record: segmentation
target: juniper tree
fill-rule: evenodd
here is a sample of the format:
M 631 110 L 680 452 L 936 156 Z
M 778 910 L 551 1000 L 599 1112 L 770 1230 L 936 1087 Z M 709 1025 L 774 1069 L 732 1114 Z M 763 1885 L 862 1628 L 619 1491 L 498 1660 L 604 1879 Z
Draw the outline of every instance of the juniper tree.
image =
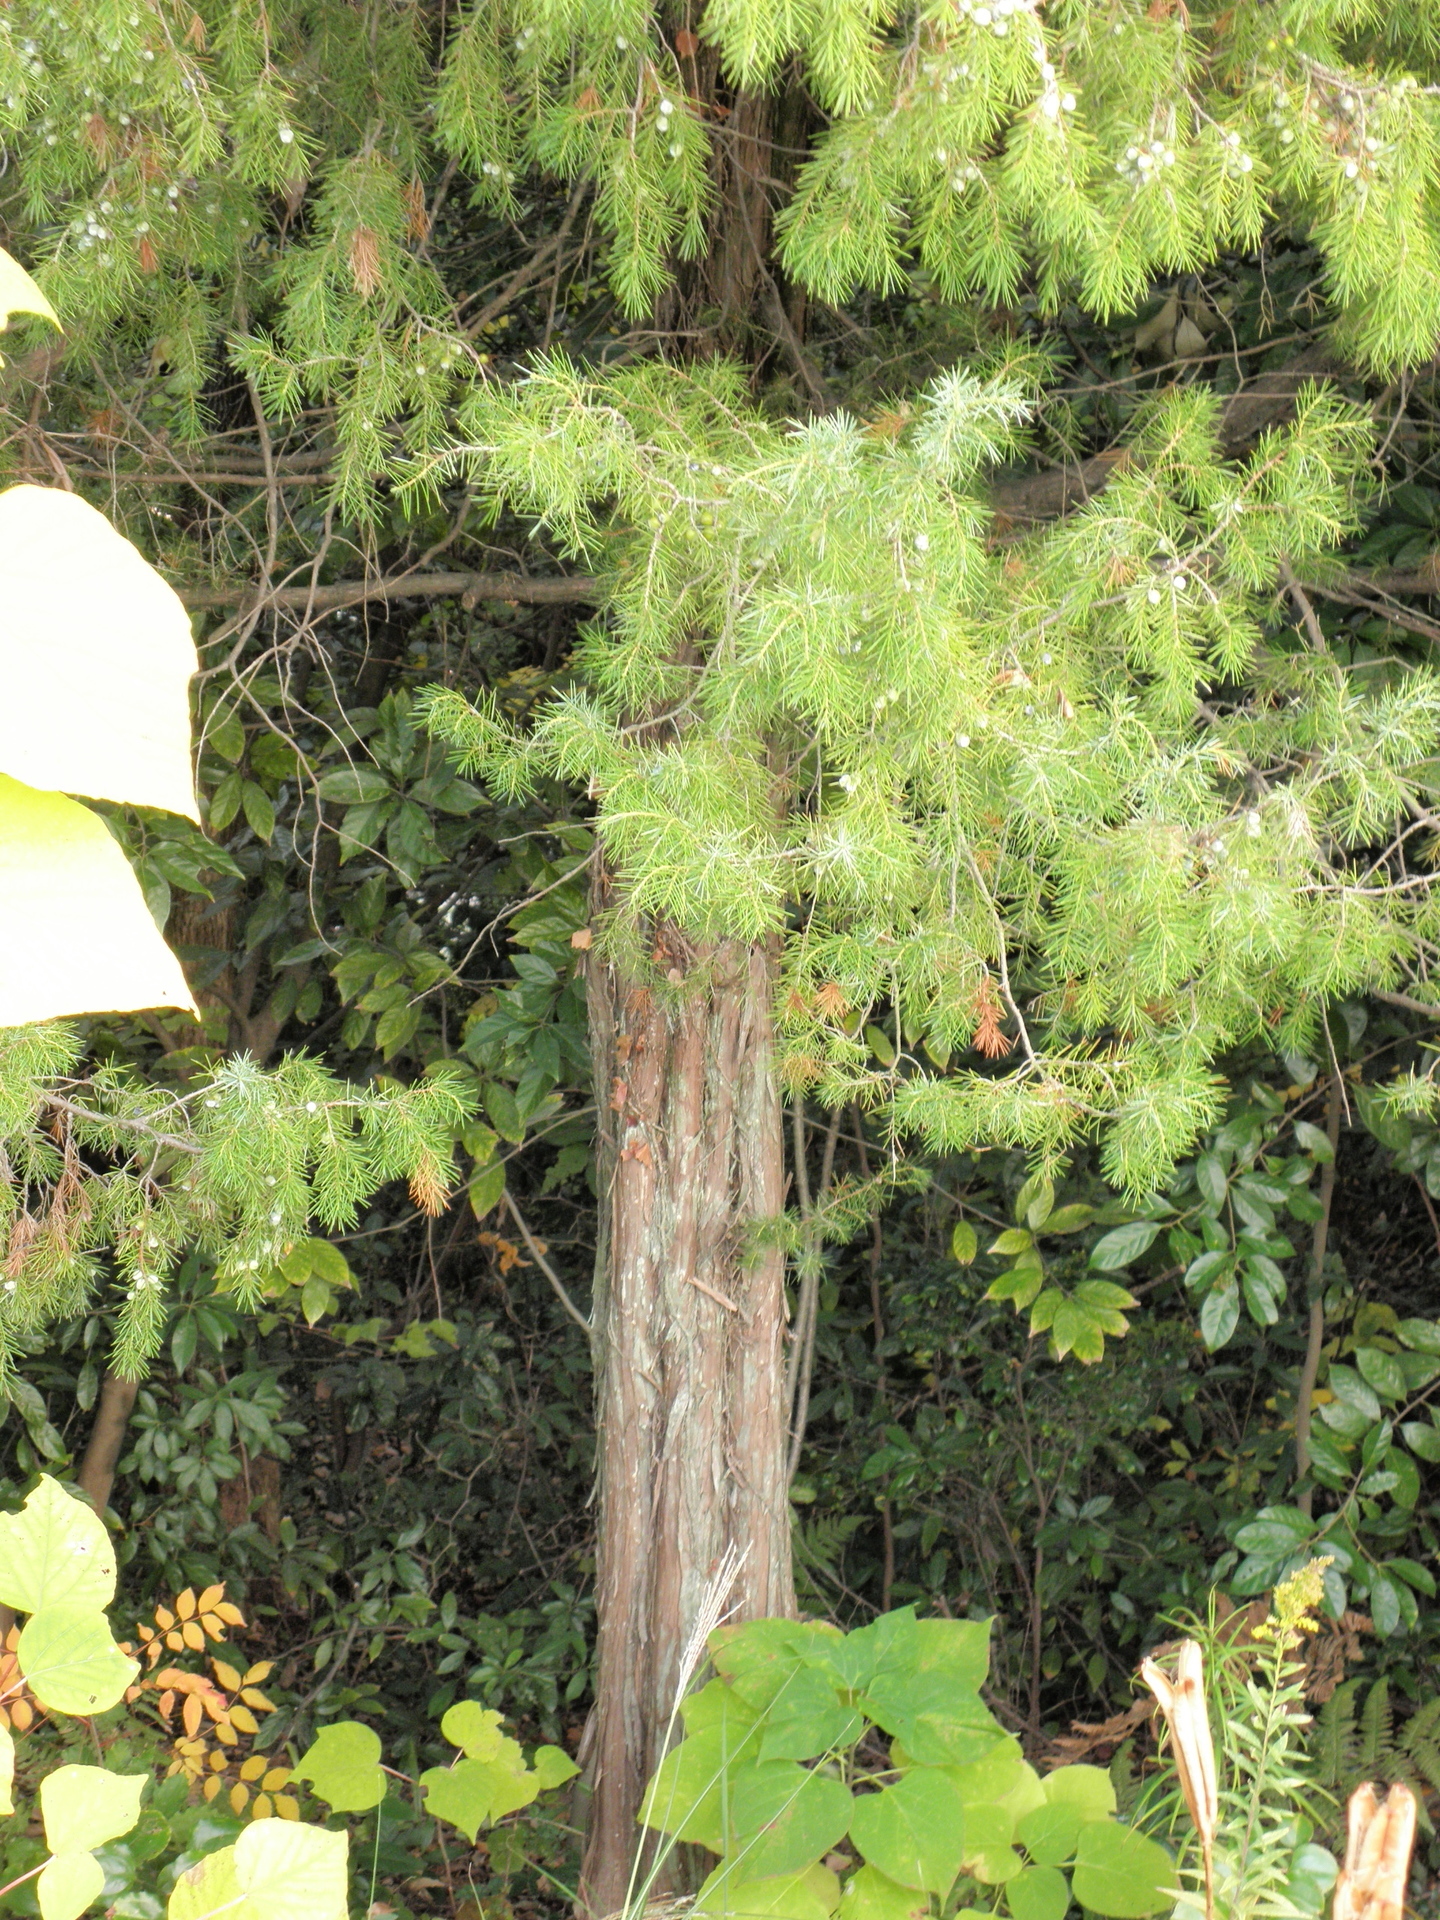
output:
M 842 412 L 805 342 L 805 304 L 910 290 L 977 309 L 971 334 L 1006 333 L 1018 308 L 1122 316 L 1231 251 L 1308 246 L 1320 261 L 1331 358 L 1389 374 L 1431 354 L 1439 325 L 1434 9 L 1336 0 L 1185 6 L 1027 0 L 723 0 L 651 10 L 639 0 L 479 0 L 453 22 L 425 4 L 292 0 L 255 10 L 228 0 L 14 0 L 0 21 L 7 235 L 68 317 L 72 418 L 133 406 L 182 472 L 204 443 L 206 386 L 222 364 L 248 380 L 269 494 L 213 559 L 315 586 L 314 555 L 281 522 L 270 435 L 324 419 L 333 525 L 377 543 L 397 479 L 416 501 L 452 478 L 537 520 L 601 603 L 567 695 L 523 738 L 490 710 L 437 700 L 435 715 L 499 790 L 561 779 L 592 791 L 602 836 L 588 974 L 604 1193 L 594 1329 L 602 1419 L 598 1764 L 587 1895 L 602 1912 L 620 1904 L 640 1778 L 662 1734 L 676 1662 L 708 1573 L 730 1543 L 746 1554 L 735 1599 L 742 1614 L 788 1607 L 781 1099 L 862 1100 L 933 1142 L 1021 1145 L 1042 1169 L 1093 1135 L 1117 1184 L 1139 1196 L 1216 1110 L 1215 1054 L 1238 1038 L 1316 1041 L 1327 996 L 1389 978 L 1434 936 L 1402 817 L 1436 724 L 1432 681 L 1400 667 L 1345 674 L 1276 619 L 1275 585 L 1304 582 L 1354 525 L 1369 446 L 1359 417 L 1315 391 L 1238 465 L 1213 399 L 1182 391 L 1136 422 L 1125 457 L 1081 472 L 1106 491 L 1056 531 L 1022 541 L 989 517 L 991 468 L 1018 457 L 1048 369 L 1004 345 L 865 420 Z M 551 358 L 513 388 L 485 363 L 435 230 L 533 218 L 537 180 L 572 189 L 564 217 L 603 236 L 609 288 L 653 363 L 618 375 Z M 725 365 L 680 366 L 700 342 L 756 354 L 777 343 L 821 420 L 788 427 Z M 1089 1353 L 1124 1314 L 1116 1294 L 1023 1298 L 1059 1349 Z M 190 521 L 156 529 L 172 561 L 198 572 L 207 557 Z M 1044 476 L 1019 503 L 1070 493 Z

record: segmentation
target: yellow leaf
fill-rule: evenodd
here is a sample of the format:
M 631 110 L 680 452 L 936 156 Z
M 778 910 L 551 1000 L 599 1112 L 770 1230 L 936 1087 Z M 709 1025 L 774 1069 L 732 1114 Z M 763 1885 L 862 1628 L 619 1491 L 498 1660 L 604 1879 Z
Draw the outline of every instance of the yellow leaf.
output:
M 269 1796 L 263 1793 L 257 1796 L 253 1813 L 253 1817 L 258 1820 L 270 1817 L 273 1810 L 273 1804 Z
M 225 1639 L 224 1623 L 216 1613 L 207 1610 L 199 1616 L 200 1622 L 206 1633 L 211 1639 L 219 1641 Z
M 223 1785 L 223 1781 L 218 1775 L 213 1775 L 205 1781 L 202 1791 L 206 1801 L 213 1801 L 219 1793 Z
M 212 1771 L 223 1772 L 228 1764 L 228 1755 L 220 1749 L 214 1749 L 209 1756 L 209 1765 Z
M 264 1661 L 251 1666 L 244 1675 L 244 1684 L 249 1685 L 258 1685 L 262 1683 L 273 1669 L 274 1663 L 269 1661 Z
M 161 1628 L 168 1630 L 175 1626 L 175 1616 L 166 1608 L 157 1606 L 154 1617 Z
M 216 1602 L 214 1612 L 227 1624 L 235 1626 L 243 1626 L 245 1622 L 244 1617 L 239 1608 L 232 1603 L 227 1601 Z
M 12 1788 L 14 1771 L 14 1745 L 8 1729 L 0 1729 L 0 1816 L 13 1814 Z
M 224 1586 L 217 1584 L 205 1588 L 198 1597 L 197 1606 L 198 1610 L 202 1612 L 209 1611 L 224 1595 Z
M 262 1783 L 264 1790 L 268 1793 L 274 1793 L 288 1784 L 291 1778 L 291 1770 L 285 1766 L 271 1769 L 265 1773 Z
M 259 1731 L 258 1723 L 253 1715 L 245 1706 L 237 1704 L 231 1708 L 229 1717 L 232 1725 L 247 1734 L 255 1734 Z
M 299 1821 L 300 1816 L 300 1808 L 298 1800 L 292 1796 L 282 1794 L 277 1796 L 275 1800 L 276 1810 L 282 1819 Z
M 243 1812 L 249 1802 L 250 1796 L 248 1788 L 241 1784 L 237 1783 L 230 1790 L 229 1799 L 232 1810 L 237 1815 Z
M 58 328 L 61 324 L 53 308 L 30 275 L 8 252 L 0 248 L 0 325 L 6 325 L 15 313 L 33 314 L 49 320 Z
M 59 792 L 39 792 L 0 773 L 0 990 L 0 1026 L 19 1025 L 71 1014 L 168 1006 L 195 1009 L 179 962 L 164 943 L 125 855 L 97 815 Z
M 197 1609 L 196 1597 L 192 1589 L 187 1588 L 176 1597 L 176 1611 L 181 1621 L 189 1620 L 193 1617 Z
M 76 793 L 160 808 L 198 821 L 191 766 L 188 682 L 199 666 L 188 616 L 174 591 L 109 521 L 74 492 L 23 485 L 0 492 L 0 683 L 7 693 L 0 711 L 0 771 L 41 790 Z
M 277 1711 L 274 1705 L 258 1688 L 246 1687 L 241 1690 L 240 1698 L 251 1707 L 260 1711 L 271 1712 Z
M 224 1745 L 233 1746 L 238 1744 L 238 1737 L 233 1727 L 224 1721 L 215 1725 L 215 1735 Z
M 239 1772 L 241 1780 L 254 1781 L 266 1773 L 268 1763 L 266 1755 L 252 1755 L 242 1763 Z
M 221 1685 L 231 1692 L 238 1692 L 242 1684 L 241 1676 L 235 1668 L 222 1661 L 216 1659 L 211 1661 L 214 1672 Z

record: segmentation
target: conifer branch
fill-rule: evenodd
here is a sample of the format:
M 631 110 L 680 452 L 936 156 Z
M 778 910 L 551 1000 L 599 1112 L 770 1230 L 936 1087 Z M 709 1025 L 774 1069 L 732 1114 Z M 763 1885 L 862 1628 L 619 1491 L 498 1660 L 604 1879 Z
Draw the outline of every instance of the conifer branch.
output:
M 533 577 L 510 572 L 464 572 L 456 570 L 406 574 L 322 585 L 277 587 L 257 594 L 252 583 L 180 590 L 181 600 L 192 610 L 222 609 L 246 605 L 251 611 L 275 609 L 307 609 L 315 613 L 327 613 L 378 600 L 456 596 L 464 599 L 500 601 L 537 605 L 593 601 L 598 595 L 597 581 L 586 575 Z

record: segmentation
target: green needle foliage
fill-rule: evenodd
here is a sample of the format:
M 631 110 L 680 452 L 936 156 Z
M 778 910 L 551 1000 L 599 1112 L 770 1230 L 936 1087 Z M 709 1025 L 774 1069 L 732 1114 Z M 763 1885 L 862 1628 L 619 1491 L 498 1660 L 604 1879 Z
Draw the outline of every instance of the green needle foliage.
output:
M 204 428 L 203 387 L 223 349 L 279 419 L 316 403 L 336 407 L 337 501 L 350 514 L 374 514 L 377 480 L 403 452 L 434 446 L 479 357 L 427 246 L 426 182 L 452 166 L 480 219 L 517 216 L 536 168 L 588 192 L 620 310 L 640 317 L 709 243 L 729 131 L 712 89 L 802 89 L 807 128 L 777 227 L 784 273 L 824 301 L 901 287 L 915 266 L 945 300 L 1034 298 L 1050 312 L 1072 297 L 1103 318 L 1143 305 L 1156 276 L 1192 272 L 1277 230 L 1318 246 L 1344 350 L 1384 372 L 1429 358 L 1440 323 L 1434 11 L 1424 0 L 1377 8 L 1363 0 L 1197 0 L 1193 6 L 1021 0 L 721 0 L 676 19 L 637 0 L 477 0 L 461 13 L 425 4 L 357 7 L 349 0 L 15 0 L 0 19 L 0 133 L 7 147 L 6 216 L 81 350 L 102 348 L 116 325 L 164 364 L 181 434 Z
M 360 1202 L 389 1181 L 408 1178 L 416 1204 L 433 1213 L 444 1203 L 455 1138 L 474 1106 L 462 1080 L 441 1068 L 410 1088 L 392 1085 L 357 1091 L 298 1055 L 265 1072 L 243 1058 L 231 1060 L 178 1091 L 159 1088 L 122 1069 L 101 1068 L 78 1079 L 82 1043 L 73 1027 L 58 1024 L 0 1030 L 0 1392 L 7 1388 L 17 1356 L 38 1341 L 51 1321 L 85 1312 L 98 1288 L 108 1283 L 120 1292 L 111 1369 L 133 1378 L 157 1351 L 168 1319 L 167 1281 L 183 1257 L 199 1253 L 215 1260 L 218 1289 L 250 1306 L 313 1219 L 332 1232 L 353 1224 Z
M 668 922 L 696 943 L 681 995 L 704 978 L 706 945 L 727 939 L 784 944 L 779 1011 L 784 1082 L 825 1102 L 892 1102 L 897 1123 L 945 1149 L 1014 1144 L 1051 1167 L 1079 1136 L 1103 1137 L 1105 1175 L 1135 1196 L 1149 1191 L 1220 1110 L 1215 1054 L 1255 1040 L 1322 1049 L 1326 999 L 1385 983 L 1434 920 L 1428 881 L 1383 847 L 1440 722 L 1440 684 L 1424 669 L 1348 674 L 1273 625 L 1273 589 L 1283 568 L 1312 568 L 1355 523 L 1370 433 L 1353 409 L 1316 391 L 1239 466 L 1218 456 L 1215 401 L 1199 391 L 1164 398 L 1138 425 L 1125 469 L 1099 499 L 1058 528 L 997 550 L 984 541 L 986 468 L 1018 448 L 1034 369 L 1017 362 L 943 375 L 903 417 L 867 424 L 842 413 L 797 427 L 760 417 L 731 369 L 644 367 L 600 381 L 552 358 L 514 389 L 484 388 L 465 405 L 466 439 L 442 465 L 496 503 L 541 518 L 558 542 L 601 576 L 607 609 L 577 654 L 577 683 L 523 736 L 453 692 L 434 693 L 430 719 L 471 768 L 511 795 L 555 777 L 587 788 L 622 895 L 605 939 L 642 970 L 644 927 Z

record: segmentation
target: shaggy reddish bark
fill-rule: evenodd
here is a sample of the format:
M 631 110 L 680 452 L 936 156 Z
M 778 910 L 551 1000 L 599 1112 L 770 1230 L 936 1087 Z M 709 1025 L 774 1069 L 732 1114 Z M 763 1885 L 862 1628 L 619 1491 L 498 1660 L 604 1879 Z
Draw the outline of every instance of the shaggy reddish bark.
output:
M 730 1598 L 736 1620 L 794 1612 L 785 1461 L 784 1262 L 778 1249 L 748 1247 L 752 1223 L 782 1212 L 784 1164 L 780 1109 L 770 1067 L 774 956 L 765 949 L 729 943 L 705 952 L 675 953 L 694 988 L 673 995 L 627 979 L 594 955 L 588 965 L 588 999 L 597 1095 L 605 1114 L 599 1156 L 601 1192 L 595 1309 L 599 1520 L 597 1706 L 590 1744 L 593 1795 L 583 1876 L 584 1903 L 593 1915 L 611 1914 L 623 1903 L 637 1841 L 636 1815 L 646 1779 L 661 1757 L 685 1647 L 711 1579 L 731 1547 L 743 1558 Z

